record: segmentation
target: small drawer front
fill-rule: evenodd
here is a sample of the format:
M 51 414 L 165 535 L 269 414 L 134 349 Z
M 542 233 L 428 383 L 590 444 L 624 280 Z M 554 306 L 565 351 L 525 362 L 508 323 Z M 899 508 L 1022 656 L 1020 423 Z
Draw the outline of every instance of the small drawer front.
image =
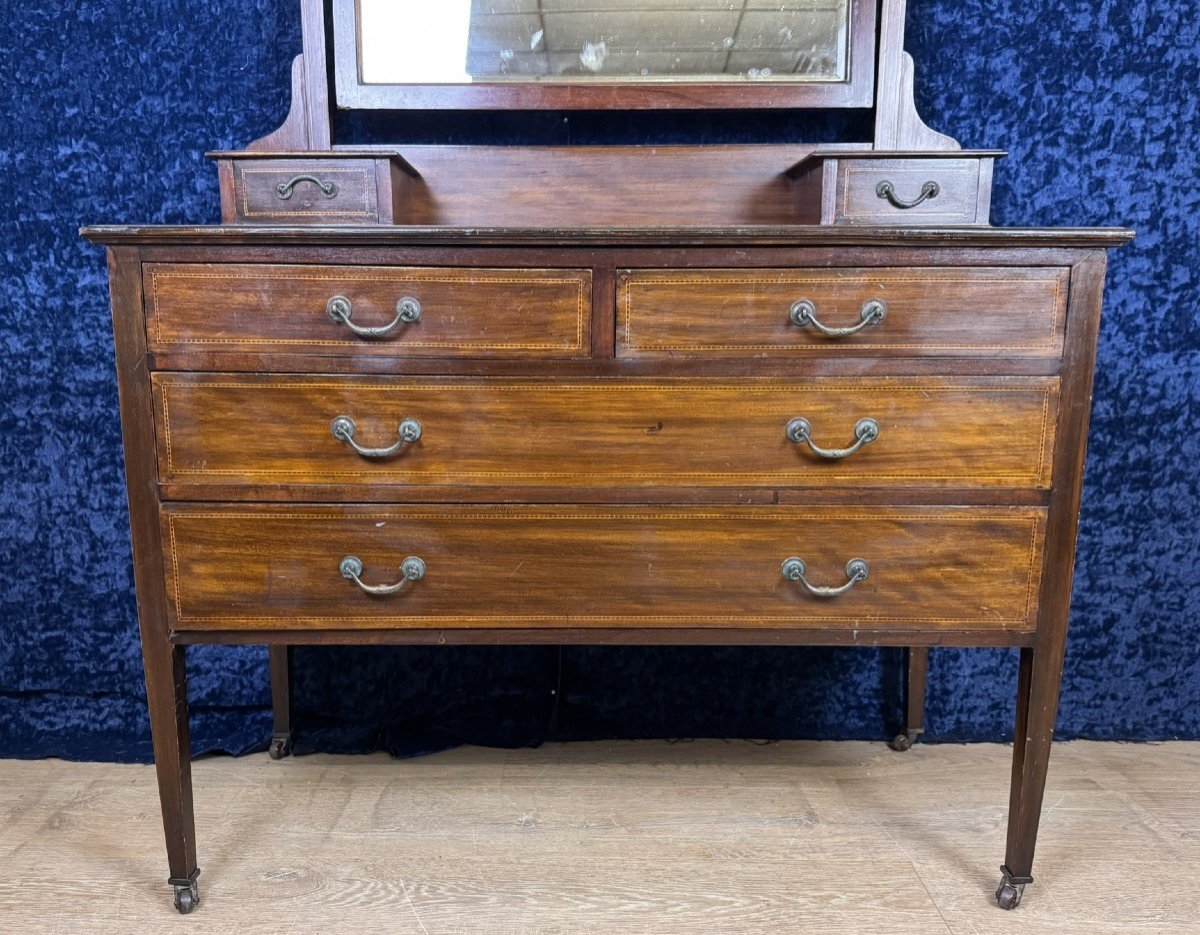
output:
M 177 630 L 404 628 L 693 627 L 874 628 L 1032 631 L 1046 512 L 1032 508 L 773 508 L 423 507 L 226 507 L 169 505 L 162 514 L 170 625 Z
M 1062 355 L 1069 273 L 1065 267 L 898 268 L 629 270 L 619 273 L 617 352 L 622 357 L 775 357 L 840 354 L 898 357 L 1001 356 L 1057 358 Z
M 801 385 L 782 379 L 563 380 L 170 374 L 153 376 L 161 481 L 192 487 L 189 496 L 204 496 L 204 488 L 233 485 L 326 485 L 335 489 L 318 497 L 351 500 L 392 487 L 398 499 L 412 485 L 602 487 L 737 486 L 804 487 L 1048 487 L 1059 386 L 1055 378 L 933 378 L 813 379 Z
M 149 349 L 153 351 L 219 351 L 288 352 L 332 356 L 511 358 L 563 358 L 587 356 L 592 273 L 586 270 L 317 266 L 256 264 L 147 264 L 144 269 Z
M 988 223 L 990 210 L 991 161 L 975 159 L 912 159 L 884 159 L 878 160 L 854 159 L 841 161 L 838 168 L 834 223 L 844 224 L 931 225 L 984 225 Z M 987 191 L 981 191 L 981 174 L 985 170 Z
M 255 224 L 299 224 L 376 223 L 380 221 L 380 202 L 376 160 L 339 160 L 333 164 L 316 161 L 267 159 L 263 160 L 233 160 L 232 165 L 234 209 L 234 221 Z

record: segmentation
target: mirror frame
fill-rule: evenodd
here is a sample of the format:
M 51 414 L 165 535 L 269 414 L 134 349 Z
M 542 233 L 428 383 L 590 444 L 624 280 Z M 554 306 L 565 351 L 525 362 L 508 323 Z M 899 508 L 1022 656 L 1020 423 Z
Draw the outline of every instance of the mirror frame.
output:
M 357 0 L 332 0 L 332 20 L 334 88 L 337 108 L 351 110 L 614 110 L 841 108 L 869 108 L 875 104 L 877 0 L 851 0 L 847 77 L 844 81 L 720 81 L 656 79 L 633 81 L 609 80 L 594 83 L 564 80 L 422 84 L 365 84 L 361 79 Z

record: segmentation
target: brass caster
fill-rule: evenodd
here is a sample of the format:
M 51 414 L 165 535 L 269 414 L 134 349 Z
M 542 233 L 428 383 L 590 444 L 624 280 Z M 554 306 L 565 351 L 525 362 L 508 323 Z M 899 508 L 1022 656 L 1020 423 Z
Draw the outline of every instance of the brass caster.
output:
M 925 731 L 919 729 L 914 729 L 897 734 L 892 740 L 888 741 L 888 745 L 893 751 L 902 752 L 909 750 L 914 744 L 918 736 Z
M 1020 905 L 1026 884 L 1032 882 L 1032 877 L 1015 877 L 1006 869 L 1002 867 L 1002 878 L 995 895 L 997 904 L 1003 910 L 1014 910 Z
M 274 734 L 268 749 L 269 757 L 274 760 L 279 760 L 290 755 L 292 748 L 292 733 Z
M 914 740 L 914 736 L 906 733 L 898 734 L 888 742 L 888 746 L 893 750 L 897 752 L 903 752 L 908 750 L 912 747 Z
M 180 914 L 189 914 L 195 910 L 200 902 L 197 879 L 199 875 L 199 868 L 193 872 L 189 878 L 172 878 L 167 882 L 174 887 L 174 901 L 175 907 Z

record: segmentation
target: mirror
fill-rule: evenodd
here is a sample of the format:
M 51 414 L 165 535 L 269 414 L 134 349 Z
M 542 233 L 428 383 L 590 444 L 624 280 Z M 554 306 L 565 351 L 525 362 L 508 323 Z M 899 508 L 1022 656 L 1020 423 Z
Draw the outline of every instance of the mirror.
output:
M 526 82 L 653 82 L 660 81 L 747 82 L 761 81 L 840 82 L 848 79 L 851 0 L 435 0 L 358 0 L 359 73 L 364 85 Z

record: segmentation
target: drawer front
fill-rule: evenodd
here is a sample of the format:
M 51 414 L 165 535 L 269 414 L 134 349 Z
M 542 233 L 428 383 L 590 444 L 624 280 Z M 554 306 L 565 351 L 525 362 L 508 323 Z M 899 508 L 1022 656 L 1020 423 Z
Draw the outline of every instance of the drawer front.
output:
M 981 161 L 977 159 L 879 159 L 847 159 L 840 162 L 837 183 L 835 222 L 846 224 L 929 225 L 933 224 L 962 225 L 987 224 L 989 211 L 984 206 L 990 201 L 990 190 L 985 201 L 980 202 Z M 987 160 L 987 187 L 991 184 L 991 162 Z
M 169 505 L 162 514 L 170 625 L 183 630 L 399 628 L 696 627 L 1034 629 L 1045 512 L 1034 508 L 796 508 L 402 507 L 231 507 Z M 368 587 L 404 584 L 392 594 L 366 594 L 348 572 Z M 847 566 L 855 558 L 865 562 L 866 579 L 852 578 Z M 804 584 L 845 590 L 838 596 L 814 596 Z M 796 580 L 796 565 L 783 572 L 789 558 L 803 562 L 803 579 Z
M 380 219 L 376 161 L 370 159 L 338 160 L 336 166 L 322 161 L 284 159 L 232 160 L 235 218 L 242 223 L 282 224 L 377 223 Z
M 567 358 L 587 355 L 590 311 L 591 271 L 555 270 L 274 265 L 147 264 L 144 268 L 149 348 L 153 351 L 192 349 L 259 352 L 282 351 L 334 356 Z M 354 330 L 381 329 L 387 333 L 359 334 Z
M 172 484 L 205 485 L 336 485 L 346 500 L 362 498 L 361 487 L 425 485 L 470 485 L 650 487 L 665 486 L 1048 487 L 1059 388 L 1054 378 L 926 378 L 786 381 L 781 379 L 563 380 L 154 374 L 160 480 Z M 375 451 L 397 447 L 389 456 L 356 454 L 351 444 Z M 875 437 L 864 438 L 867 419 L 874 423 Z M 808 433 L 797 433 L 797 419 L 807 421 Z M 858 447 L 840 458 L 836 450 Z
M 625 357 L 781 357 L 818 354 L 844 354 L 903 357 L 978 356 L 1061 357 L 1063 347 L 1069 271 L 1064 268 L 875 268 L 712 270 L 627 270 L 619 273 L 617 355 Z M 854 334 L 835 333 L 856 327 Z

